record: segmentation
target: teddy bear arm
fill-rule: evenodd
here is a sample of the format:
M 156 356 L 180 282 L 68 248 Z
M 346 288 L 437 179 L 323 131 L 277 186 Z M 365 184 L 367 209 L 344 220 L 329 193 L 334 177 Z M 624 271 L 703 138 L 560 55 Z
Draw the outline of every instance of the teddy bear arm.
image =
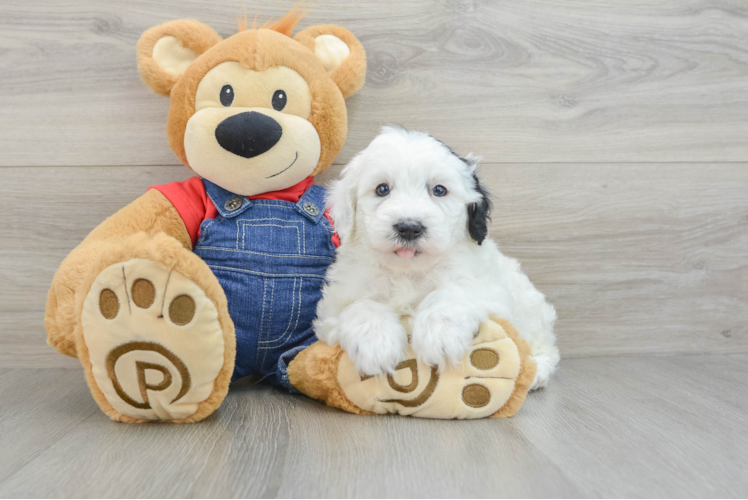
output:
M 176 238 L 186 249 L 191 250 L 191 240 L 184 223 L 178 212 L 163 194 L 154 189 L 149 191 L 104 221 L 89 234 L 64 260 L 55 274 L 48 294 L 45 318 L 45 325 L 48 335 L 47 342 L 61 353 L 77 358 L 73 332 L 77 321 L 75 303 L 77 294 L 86 292 L 79 289 L 91 267 L 102 255 L 121 244 L 125 239 L 134 234 L 144 232 L 152 237 L 161 232 Z
M 95 241 L 104 241 L 115 242 L 122 241 L 134 234 L 144 232 L 152 236 L 162 232 L 174 237 L 188 250 L 192 249 L 191 240 L 184 223 L 179 213 L 169 200 L 159 191 L 155 189 L 151 189 L 134 201 L 104 221 L 91 232 L 81 244 L 79 248 L 88 242 Z

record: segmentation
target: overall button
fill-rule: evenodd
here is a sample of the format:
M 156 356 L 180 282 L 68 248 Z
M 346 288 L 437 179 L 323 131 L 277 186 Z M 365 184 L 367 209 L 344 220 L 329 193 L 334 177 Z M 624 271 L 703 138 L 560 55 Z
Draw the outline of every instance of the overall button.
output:
M 225 203 L 224 208 L 229 211 L 232 211 L 237 209 L 242 206 L 243 198 L 239 196 L 235 196 L 230 199 Z
M 310 202 L 304 202 L 303 204 L 303 208 L 305 212 L 311 216 L 317 216 L 319 213 L 319 209 L 314 203 Z

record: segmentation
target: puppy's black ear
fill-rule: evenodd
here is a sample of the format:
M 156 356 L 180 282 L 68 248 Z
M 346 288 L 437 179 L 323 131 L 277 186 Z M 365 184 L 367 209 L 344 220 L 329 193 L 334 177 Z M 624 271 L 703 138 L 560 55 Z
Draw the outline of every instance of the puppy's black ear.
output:
M 480 245 L 486 238 L 488 231 L 488 226 L 490 219 L 490 214 L 492 207 L 489 193 L 481 184 L 476 174 L 472 173 L 475 184 L 475 188 L 481 197 L 478 202 L 468 205 L 468 230 L 471 237 Z

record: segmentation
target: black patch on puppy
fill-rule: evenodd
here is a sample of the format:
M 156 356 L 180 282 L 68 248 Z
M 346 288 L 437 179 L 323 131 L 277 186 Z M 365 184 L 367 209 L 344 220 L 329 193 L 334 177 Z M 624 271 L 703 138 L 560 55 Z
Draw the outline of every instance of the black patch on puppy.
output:
M 476 174 L 474 172 L 473 177 L 475 184 L 475 189 L 481 195 L 481 199 L 476 203 L 471 204 L 467 206 L 468 216 L 468 230 L 471 238 L 481 245 L 488 233 L 488 225 L 490 221 L 490 214 L 492 209 L 492 205 L 489 192 L 484 188 Z
M 487 236 L 489 223 L 491 220 L 490 215 L 492 208 L 492 204 L 490 198 L 490 194 L 486 188 L 481 184 L 479 179 L 475 173 L 473 173 L 473 178 L 475 182 L 475 188 L 482 198 L 476 203 L 471 204 L 467 206 L 468 216 L 468 230 L 471 238 L 481 245 Z M 475 162 L 464 158 L 460 156 L 450 147 L 437 138 L 426 134 L 441 145 L 451 154 L 464 163 L 466 167 L 471 168 L 475 167 Z M 391 124 L 390 127 L 398 129 L 405 132 L 410 132 L 407 128 L 399 124 Z
M 472 237 L 480 246 L 487 236 L 489 223 L 491 220 L 490 215 L 492 208 L 492 204 L 490 198 L 490 194 L 486 188 L 481 184 L 479 179 L 475 173 L 473 173 L 473 178 L 475 182 L 475 189 L 480 194 L 481 198 L 479 202 L 468 205 L 468 229 L 471 239 Z M 442 145 L 450 153 L 459 159 L 469 168 L 474 167 L 474 163 L 460 156 L 447 145 L 438 139 L 432 137 L 436 141 Z

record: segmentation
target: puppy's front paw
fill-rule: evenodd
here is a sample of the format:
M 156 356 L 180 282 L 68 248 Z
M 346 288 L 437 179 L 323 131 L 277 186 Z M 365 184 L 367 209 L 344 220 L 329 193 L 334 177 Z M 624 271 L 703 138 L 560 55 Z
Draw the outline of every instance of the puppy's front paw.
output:
M 340 316 L 338 326 L 338 337 L 342 348 L 347 352 L 359 374 L 373 376 L 389 373 L 394 373 L 396 366 L 403 360 L 407 346 L 407 333 L 400 323 L 399 318 L 388 306 L 370 301 L 366 301 L 348 307 Z
M 404 358 L 405 346 L 398 342 L 389 341 L 385 338 L 380 338 L 374 335 L 364 335 L 352 341 L 349 346 L 344 348 L 354 363 L 357 371 L 360 375 L 374 376 L 394 373 L 396 367 Z M 405 337 L 405 331 L 401 332 Z
M 460 363 L 470 348 L 474 336 L 479 326 L 479 320 L 467 316 L 452 314 L 446 312 L 433 310 L 417 314 L 414 319 L 411 343 L 414 351 L 423 362 L 431 366 L 437 366 L 440 370 L 444 368 L 447 362 L 456 365 Z

